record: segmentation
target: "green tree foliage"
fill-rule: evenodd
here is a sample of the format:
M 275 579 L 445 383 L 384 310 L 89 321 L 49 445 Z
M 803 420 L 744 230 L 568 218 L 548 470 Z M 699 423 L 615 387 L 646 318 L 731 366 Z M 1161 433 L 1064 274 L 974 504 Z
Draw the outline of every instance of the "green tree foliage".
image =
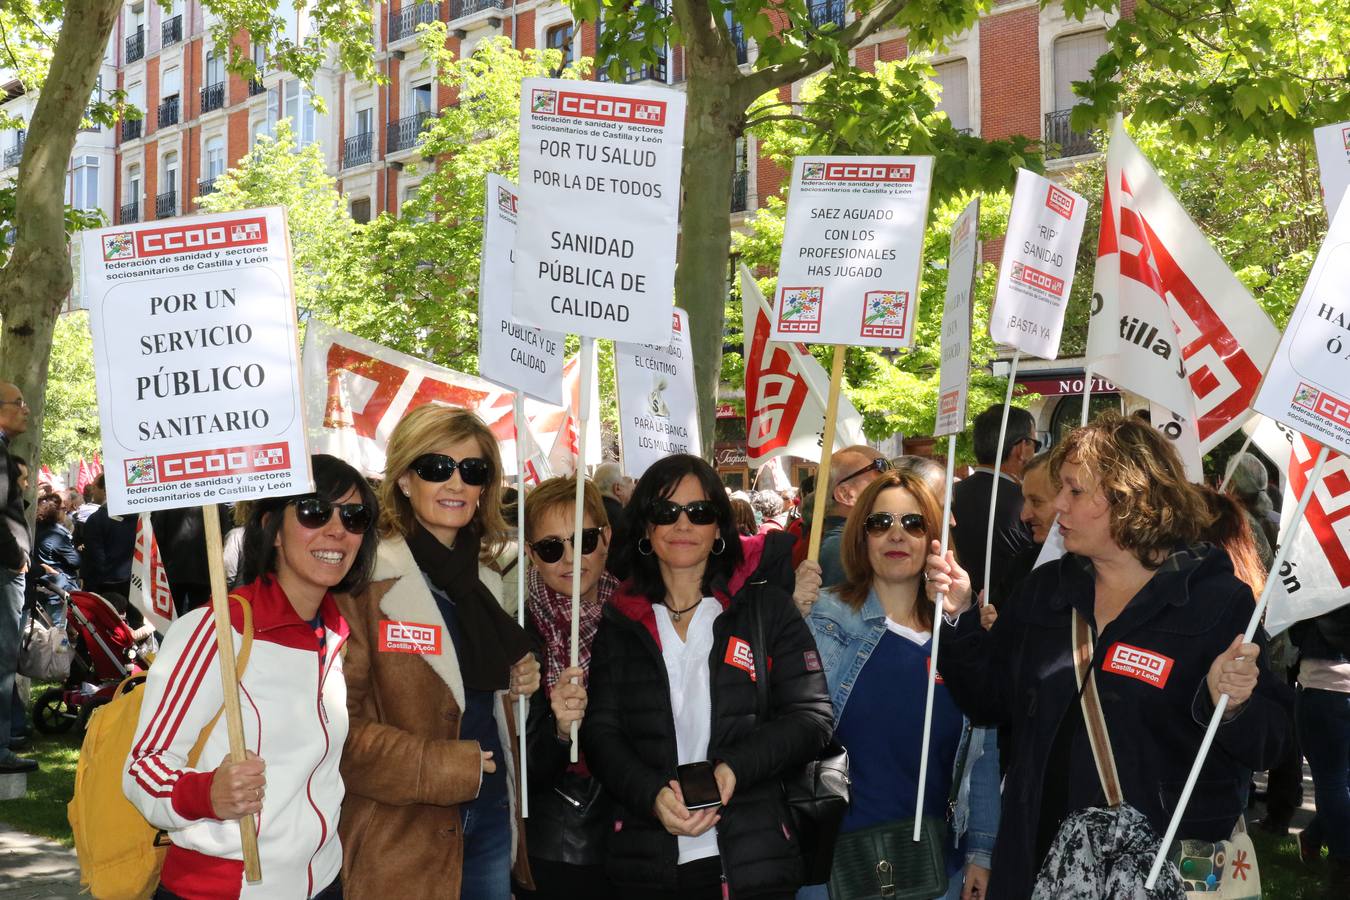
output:
M 58 317 L 54 333 L 47 394 L 47 415 L 44 420 L 41 463 L 60 471 L 70 462 L 80 458 L 91 459 L 101 452 L 100 426 L 95 383 L 92 340 L 87 313 L 77 312 Z

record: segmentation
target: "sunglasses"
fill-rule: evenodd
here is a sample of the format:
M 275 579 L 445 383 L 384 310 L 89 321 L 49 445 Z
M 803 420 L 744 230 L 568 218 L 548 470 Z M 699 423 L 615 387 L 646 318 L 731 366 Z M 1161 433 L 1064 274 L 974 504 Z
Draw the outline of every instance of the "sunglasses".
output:
M 451 480 L 457 467 L 463 483 L 469 486 L 481 486 L 487 483 L 492 473 L 492 467 L 489 461 L 480 457 L 468 457 L 457 461 L 451 457 L 437 453 L 427 453 L 414 460 L 410 468 L 418 477 L 427 482 L 439 483 Z
M 361 535 L 366 533 L 373 523 L 374 515 L 371 507 L 363 503 L 334 504 L 328 500 L 317 497 L 307 497 L 289 502 L 295 506 L 297 521 L 304 528 L 314 530 L 321 528 L 329 522 L 335 509 L 338 511 L 341 524 L 350 534 Z
M 702 526 L 716 523 L 718 516 L 717 509 L 710 500 L 695 501 L 683 506 L 667 499 L 658 499 L 650 502 L 648 506 L 648 518 L 652 524 L 662 526 L 672 525 L 676 523 L 681 513 L 685 513 L 691 524 Z
M 564 542 L 575 543 L 575 536 L 570 536 L 565 539 L 557 537 L 544 538 L 529 545 L 541 562 L 549 564 L 555 563 L 562 559 L 564 552 Z M 597 548 L 602 528 L 597 527 L 582 529 L 581 536 L 581 554 L 590 556 Z
M 1035 452 L 1040 452 L 1043 445 L 1041 440 L 1033 436 L 1029 435 L 1018 441 L 1029 441 L 1032 443 Z
M 892 467 L 890 460 L 884 457 L 878 457 L 866 466 L 842 478 L 838 483 L 840 486 L 850 480 L 870 472 L 884 473 L 890 471 Z
M 906 533 L 914 537 L 921 538 L 927 536 L 926 520 L 922 514 L 912 513 L 897 516 L 888 512 L 876 512 L 867 516 L 864 522 L 864 529 L 870 536 L 878 536 L 889 533 L 892 528 L 898 523 Z

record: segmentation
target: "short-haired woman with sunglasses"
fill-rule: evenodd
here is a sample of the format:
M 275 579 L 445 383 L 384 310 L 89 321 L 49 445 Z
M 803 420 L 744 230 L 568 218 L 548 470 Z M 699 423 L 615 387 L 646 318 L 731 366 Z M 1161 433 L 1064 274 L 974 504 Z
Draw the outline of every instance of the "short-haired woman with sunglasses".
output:
M 345 796 L 339 763 L 348 725 L 342 651 L 349 632 L 333 593 L 363 589 L 370 575 L 376 548 L 377 499 L 369 485 L 353 467 L 329 455 L 313 456 L 315 493 L 297 497 L 270 497 L 254 502 L 245 530 L 244 584 L 231 595 L 230 613 L 238 649 L 243 641 L 245 600 L 251 616 L 252 642 L 247 660 L 239 660 L 246 761 L 230 763 L 212 611 L 205 606 L 180 617 L 170 629 L 149 674 L 124 782 L 124 793 L 151 823 L 168 831 L 170 842 L 155 898 L 341 898 L 343 850 L 336 829 Z M 244 881 L 238 818 L 256 815 L 263 881 L 255 886 Z M 209 727 L 196 767 L 187 764 L 193 747 Z
M 340 601 L 353 630 L 346 661 L 351 732 L 343 757 L 343 773 L 349 793 L 340 826 L 346 853 L 344 880 L 349 897 L 384 899 L 392 889 L 402 896 L 510 900 L 512 869 L 522 884 L 530 885 L 516 800 L 520 789 L 515 756 L 514 697 L 531 695 L 539 686 L 539 668 L 528 636 L 502 608 L 503 580 L 492 564 L 507 533 L 500 511 L 501 467 L 497 440 L 473 412 L 428 403 L 409 412 L 390 434 L 381 491 L 381 540 L 372 583 L 364 593 Z
M 574 544 L 576 479 L 559 477 L 546 480 L 528 493 L 526 501 L 525 540 L 530 563 L 527 600 L 528 624 L 544 649 L 543 688 L 532 698 L 528 727 L 530 817 L 525 822 L 534 892 L 520 895 L 546 900 L 604 900 L 612 895 L 603 869 L 605 840 L 612 825 L 609 801 L 583 761 L 570 764 L 571 723 L 583 720 L 587 701 L 585 683 L 593 640 L 603 605 L 611 599 L 619 583 L 606 569 L 610 545 L 610 531 L 603 498 L 592 482 L 584 485 L 583 528 L 579 554 Z M 579 666 L 570 668 L 573 568 L 580 564 Z
M 813 758 L 828 740 L 832 725 L 826 687 L 812 639 L 791 598 L 791 537 L 777 533 L 743 538 L 737 532 L 728 498 L 714 468 L 698 457 L 677 454 L 656 462 L 642 475 L 628 507 L 630 576 L 604 610 L 592 650 L 588 707 L 581 742 L 590 768 L 616 800 L 615 820 L 608 847 L 607 870 L 623 895 L 653 900 L 716 900 L 726 886 L 732 898 L 788 898 L 801 886 L 802 861 L 781 788 L 783 774 Z M 770 683 L 767 716 L 758 717 L 754 654 L 762 652 Z M 751 646 L 758 616 L 767 647 Z M 686 796 L 684 788 L 702 787 L 705 797 Z
M 852 802 L 840 835 L 915 817 L 935 603 L 926 591 L 924 573 L 929 542 L 940 537 L 942 507 L 923 478 L 912 470 L 891 470 L 880 475 L 863 490 L 844 527 L 840 550 L 845 582 L 823 591 L 807 620 L 820 652 L 837 722 L 835 737 L 849 752 Z M 997 746 L 981 729 L 971 731 L 943 685 L 938 684 L 935 695 L 923 815 L 945 823 L 952 838 L 944 843 L 950 897 L 982 897 L 998 822 Z M 957 784 L 957 803 L 948 822 L 953 783 L 969 773 L 969 785 Z M 963 832 L 965 856 L 957 850 Z M 823 886 L 810 896 L 824 896 Z

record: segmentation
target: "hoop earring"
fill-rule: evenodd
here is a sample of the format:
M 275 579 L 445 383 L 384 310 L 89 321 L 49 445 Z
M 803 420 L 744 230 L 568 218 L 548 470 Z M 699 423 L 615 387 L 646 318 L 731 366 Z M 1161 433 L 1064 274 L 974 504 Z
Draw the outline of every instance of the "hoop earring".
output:
M 648 538 L 645 537 L 638 540 L 637 545 L 637 550 L 640 555 L 645 556 L 649 556 L 653 554 L 653 548 L 651 542 Z
M 726 550 L 726 542 L 724 538 L 719 535 L 714 541 L 711 551 L 712 555 L 720 555 Z

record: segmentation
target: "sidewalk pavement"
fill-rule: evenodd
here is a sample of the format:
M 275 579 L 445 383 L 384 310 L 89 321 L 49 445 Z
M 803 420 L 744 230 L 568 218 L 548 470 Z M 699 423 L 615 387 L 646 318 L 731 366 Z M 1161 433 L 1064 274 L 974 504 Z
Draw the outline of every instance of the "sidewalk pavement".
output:
M 16 830 L 0 822 L 0 900 L 73 900 L 80 897 L 79 866 L 74 851 L 56 842 Z

